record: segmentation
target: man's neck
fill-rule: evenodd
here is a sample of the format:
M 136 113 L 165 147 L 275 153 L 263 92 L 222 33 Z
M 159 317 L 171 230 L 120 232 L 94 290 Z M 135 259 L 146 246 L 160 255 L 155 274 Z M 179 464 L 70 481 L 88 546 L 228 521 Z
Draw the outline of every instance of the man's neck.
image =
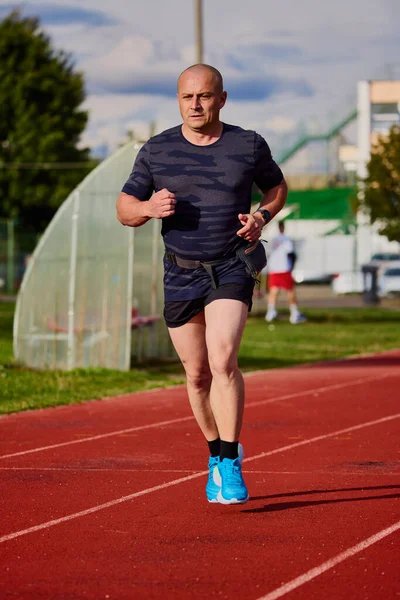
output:
M 204 131 L 193 130 L 188 127 L 184 124 L 182 126 L 182 133 L 185 138 L 186 139 L 193 144 L 201 146 L 209 145 L 214 143 L 221 137 L 223 129 L 223 122 L 216 122 L 210 130 Z

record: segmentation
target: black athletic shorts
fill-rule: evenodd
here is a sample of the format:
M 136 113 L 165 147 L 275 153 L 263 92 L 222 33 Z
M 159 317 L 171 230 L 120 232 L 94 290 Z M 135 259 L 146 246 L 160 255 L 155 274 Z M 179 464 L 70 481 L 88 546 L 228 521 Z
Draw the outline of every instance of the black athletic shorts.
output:
M 219 286 L 216 290 L 212 290 L 207 296 L 190 300 L 178 301 L 169 301 L 165 302 L 164 313 L 164 318 L 168 327 L 173 328 L 179 327 L 185 324 L 193 318 L 198 313 L 204 311 L 204 307 L 213 301 L 219 299 L 233 299 L 241 301 L 248 305 L 250 313 L 252 305 L 252 298 L 255 281 L 249 277 L 244 283 L 229 283 Z

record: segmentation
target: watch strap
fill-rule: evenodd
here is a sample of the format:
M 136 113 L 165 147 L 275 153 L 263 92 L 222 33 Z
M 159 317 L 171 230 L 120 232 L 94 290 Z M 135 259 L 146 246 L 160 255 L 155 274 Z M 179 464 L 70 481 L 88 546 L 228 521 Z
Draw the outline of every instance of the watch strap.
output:
M 267 224 L 272 219 L 271 214 L 267 209 L 259 208 L 254 212 L 259 212 L 262 214 L 265 224 Z

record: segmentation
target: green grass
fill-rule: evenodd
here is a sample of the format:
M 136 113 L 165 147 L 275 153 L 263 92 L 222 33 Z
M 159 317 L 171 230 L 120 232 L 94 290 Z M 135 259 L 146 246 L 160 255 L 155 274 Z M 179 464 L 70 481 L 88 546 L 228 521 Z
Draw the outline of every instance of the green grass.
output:
M 357 309 L 311 309 L 306 311 L 308 322 L 298 326 L 290 325 L 286 317 L 272 325 L 267 324 L 262 317 L 250 317 L 247 323 L 239 355 L 240 365 L 244 371 L 285 367 L 298 364 L 376 352 L 399 347 L 400 311 L 377 308 Z M 60 371 L 37 371 L 15 365 L 12 355 L 12 328 L 14 303 L 0 303 L 0 413 L 10 413 L 28 409 L 75 403 L 87 400 L 184 383 L 183 370 L 179 363 L 171 362 L 151 364 L 125 372 L 102 369 L 79 369 L 68 372 Z
M 290 324 L 287 318 L 270 325 L 266 323 L 261 317 L 248 319 L 240 353 L 241 366 L 246 370 L 277 368 L 291 366 L 295 364 L 337 359 L 337 358 L 378 352 L 399 347 L 400 312 L 385 309 L 371 308 L 337 308 L 333 309 L 309 309 L 304 311 L 309 319 L 307 323 L 294 326 Z

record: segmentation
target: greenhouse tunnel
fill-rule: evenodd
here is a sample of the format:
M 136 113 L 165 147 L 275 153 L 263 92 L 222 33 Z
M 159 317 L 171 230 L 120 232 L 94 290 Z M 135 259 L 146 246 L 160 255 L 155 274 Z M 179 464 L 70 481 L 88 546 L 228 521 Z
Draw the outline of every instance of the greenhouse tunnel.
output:
M 18 294 L 14 322 L 14 354 L 17 362 L 33 368 L 64 370 L 83 367 L 102 367 L 123 370 L 129 370 L 132 360 L 139 362 L 147 358 L 166 358 L 174 355 L 167 329 L 162 318 L 163 303 L 162 266 L 163 247 L 159 221 L 154 219 L 139 228 L 123 227 L 116 218 L 116 200 L 124 183 L 129 175 L 140 144 L 130 142 L 96 167 L 64 201 L 48 226 L 30 259 Z

